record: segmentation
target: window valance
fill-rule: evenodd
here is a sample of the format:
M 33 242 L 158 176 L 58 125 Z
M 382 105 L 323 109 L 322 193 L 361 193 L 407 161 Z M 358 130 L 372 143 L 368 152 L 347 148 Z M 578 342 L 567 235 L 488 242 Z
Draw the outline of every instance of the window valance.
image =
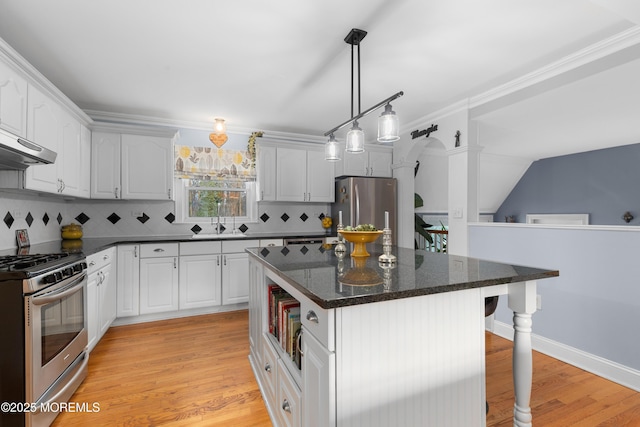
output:
M 175 156 L 174 169 L 175 177 L 179 178 L 203 180 L 222 179 L 249 181 L 256 181 L 256 176 L 255 167 L 252 167 L 251 157 L 248 151 L 244 150 L 231 150 L 213 147 L 194 147 L 179 145 L 175 145 Z

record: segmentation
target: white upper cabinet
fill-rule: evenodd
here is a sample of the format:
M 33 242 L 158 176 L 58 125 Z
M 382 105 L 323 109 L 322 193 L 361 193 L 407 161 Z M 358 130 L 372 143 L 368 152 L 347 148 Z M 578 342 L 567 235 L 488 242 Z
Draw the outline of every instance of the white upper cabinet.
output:
M 91 198 L 100 199 L 159 200 L 173 200 L 173 136 L 165 135 L 138 135 L 96 131 L 92 135 L 91 174 Z
M 278 201 L 307 201 L 307 151 L 302 149 L 288 148 L 277 147 L 276 183 L 276 195 Z
M 25 176 L 25 188 L 28 189 L 53 193 L 59 193 L 62 187 L 58 168 L 61 163 L 62 140 L 62 120 L 59 105 L 39 90 L 32 86 L 28 92 L 28 102 L 27 139 L 47 148 L 57 153 L 55 163 L 46 165 L 37 165 L 27 168 Z
M 99 132 L 93 132 L 91 140 L 91 198 L 96 199 L 117 199 L 121 198 L 120 172 L 120 157 L 121 138 L 120 134 Z
M 15 171 L 2 171 L 2 186 L 8 188 L 17 188 L 77 197 L 88 197 L 90 193 L 88 185 L 90 174 L 89 169 L 90 149 L 89 132 L 86 125 L 91 120 L 49 83 L 43 79 L 38 80 L 20 71 L 20 66 L 0 60 L 0 128 L 54 151 L 57 155 L 54 163 L 46 165 L 32 165 L 25 170 Z
M 173 200 L 173 146 L 171 138 L 167 138 L 151 136 L 131 135 L 122 135 L 121 145 L 122 163 L 121 169 L 122 185 L 122 199 Z
M 6 64 L 0 61 L 0 128 L 4 129 L 20 137 L 26 138 L 27 130 L 27 80 L 11 68 Z
M 334 164 L 324 160 L 324 149 L 313 147 L 297 147 L 293 148 L 277 147 L 276 176 L 276 200 L 281 201 L 306 202 L 334 202 Z
M 341 161 L 336 164 L 336 176 L 362 176 L 385 177 L 392 177 L 392 148 L 372 146 L 366 146 L 364 153 L 355 154 L 343 152 Z
M 258 144 L 256 148 L 257 196 L 257 201 L 276 201 L 276 147 L 266 145 Z

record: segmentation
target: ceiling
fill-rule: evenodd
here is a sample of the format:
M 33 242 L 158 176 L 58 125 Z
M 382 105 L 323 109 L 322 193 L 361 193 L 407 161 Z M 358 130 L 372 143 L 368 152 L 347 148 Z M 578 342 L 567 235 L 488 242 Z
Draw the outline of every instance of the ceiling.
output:
M 215 117 L 225 118 L 230 132 L 266 131 L 319 136 L 350 117 L 350 46 L 343 40 L 352 27 L 369 31 L 361 46 L 362 111 L 401 90 L 406 94 L 393 103 L 404 130 L 449 105 L 471 98 L 630 29 L 640 22 L 640 8 L 631 0 L 393 0 L 309 0 L 250 0 L 225 2 L 209 0 L 115 0 L 91 3 L 85 0 L 0 0 L 0 36 L 91 116 L 156 122 L 178 127 L 208 128 Z M 640 142 L 640 133 L 632 127 L 640 113 L 636 100 L 640 99 L 639 61 L 629 60 L 607 69 L 478 113 L 481 142 L 489 152 L 539 158 L 617 145 Z M 360 122 L 369 138 L 373 138 L 376 112 Z

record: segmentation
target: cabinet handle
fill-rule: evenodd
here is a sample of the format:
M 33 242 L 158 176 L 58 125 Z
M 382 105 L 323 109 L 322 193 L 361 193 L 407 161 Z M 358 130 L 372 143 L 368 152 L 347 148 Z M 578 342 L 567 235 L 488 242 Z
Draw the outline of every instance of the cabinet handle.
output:
M 272 369 L 270 364 L 268 363 L 266 363 L 264 368 L 266 372 L 271 373 Z
M 313 310 L 309 310 L 306 316 L 306 318 L 307 320 L 314 323 L 319 323 L 318 320 L 318 318 L 316 314 Z
M 265 191 L 261 190 L 261 198 L 260 196 L 261 200 L 264 200 L 264 192 Z
M 168 199 L 171 200 L 171 189 L 168 189 L 167 193 L 168 195 Z
M 291 408 L 289 403 L 287 399 L 285 398 L 283 401 L 282 405 L 282 409 L 286 412 L 291 413 Z
M 109 259 L 109 256 L 108 255 L 104 255 L 103 257 L 103 261 L 104 259 L 105 261 Z
M 227 263 L 226 256 L 227 255 L 223 256 L 223 263 L 226 267 Z
M 62 184 L 61 192 L 62 192 L 66 189 L 66 185 L 62 179 L 61 181 L 61 186 Z
M 173 263 L 174 265 L 174 269 L 177 269 L 177 258 L 174 258 Z
M 89 267 L 91 267 L 95 265 L 95 263 L 96 262 L 92 261 L 89 263 Z
M 164 249 L 160 248 L 156 248 L 155 250 L 154 248 L 154 252 L 159 252 L 157 253 L 164 252 Z
M 216 258 L 217 262 L 217 266 L 221 265 L 220 264 L 220 256 L 217 256 Z
M 137 256 L 137 246 L 134 246 L 134 258 L 137 258 L 138 254 Z
M 115 199 L 118 199 L 118 187 L 115 187 L 114 191 L 114 195 Z

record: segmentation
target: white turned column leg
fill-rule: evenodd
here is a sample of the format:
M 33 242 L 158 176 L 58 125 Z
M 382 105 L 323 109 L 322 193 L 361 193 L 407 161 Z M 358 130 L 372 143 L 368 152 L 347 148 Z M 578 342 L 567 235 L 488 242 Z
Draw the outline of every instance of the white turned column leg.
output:
M 513 370 L 515 395 L 514 416 L 514 427 L 532 427 L 532 417 L 530 405 L 533 369 L 532 364 L 531 327 L 532 323 L 531 314 L 523 313 L 514 313 L 514 337 L 513 360 Z
M 533 363 L 531 338 L 532 326 L 532 315 L 536 310 L 536 281 L 531 281 L 509 285 L 509 306 L 514 313 L 513 321 L 514 327 L 513 370 L 515 399 L 514 412 L 514 427 L 532 427 L 532 417 L 530 403 L 532 385 Z

